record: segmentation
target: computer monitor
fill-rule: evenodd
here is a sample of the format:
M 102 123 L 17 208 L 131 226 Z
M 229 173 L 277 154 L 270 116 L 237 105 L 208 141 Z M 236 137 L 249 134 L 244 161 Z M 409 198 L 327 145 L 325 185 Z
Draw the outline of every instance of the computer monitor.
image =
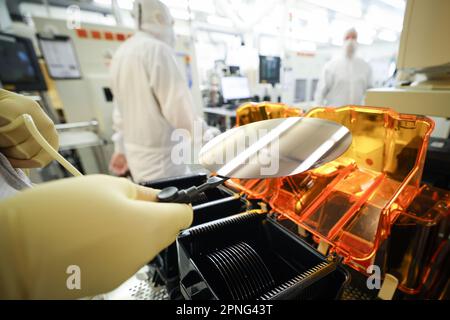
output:
M 259 56 L 259 79 L 260 83 L 269 83 L 273 85 L 280 82 L 280 77 L 281 61 L 280 57 L 270 56 Z
M 41 71 L 37 57 L 30 39 L 3 33 L 0 33 L 0 82 L 5 89 L 18 92 L 21 91 L 45 91 L 47 88 L 44 77 Z
M 50 77 L 54 79 L 81 79 L 81 72 L 73 44 L 69 36 L 57 36 L 47 37 L 42 35 L 38 35 L 39 42 L 42 54 L 45 60 Z
M 433 73 L 440 70 L 428 70 L 431 68 L 440 67 L 442 73 L 450 74 L 450 41 L 448 41 L 448 31 L 450 28 L 450 21 L 449 17 L 450 9 L 450 1 L 446 0 L 435 0 L 431 2 L 424 0 L 408 0 L 406 6 L 404 22 L 399 49 L 397 64 L 399 70 L 405 69 L 429 72 Z
M 250 98 L 251 95 L 250 92 L 248 80 L 246 77 L 223 77 L 221 80 L 222 93 L 223 99 L 229 101 L 234 100 L 238 100 Z

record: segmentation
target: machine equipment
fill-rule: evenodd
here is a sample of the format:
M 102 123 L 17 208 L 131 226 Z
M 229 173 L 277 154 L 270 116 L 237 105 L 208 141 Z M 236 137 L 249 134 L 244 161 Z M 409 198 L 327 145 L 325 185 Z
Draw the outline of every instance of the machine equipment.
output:
M 450 26 L 448 15 L 450 8 L 450 2 L 443 0 L 434 1 L 431 6 L 429 2 L 422 0 L 411 0 L 407 3 L 397 62 L 397 82 L 395 88 L 369 90 L 365 101 L 365 105 L 382 106 L 393 106 L 397 111 L 406 113 L 419 114 L 425 113 L 430 116 L 446 118 L 450 117 L 450 108 L 448 107 L 450 99 L 450 44 L 445 37 L 440 36 L 444 30 L 448 30 Z
M 442 37 L 442 31 L 450 29 L 450 23 L 447 14 L 450 10 L 450 2 L 443 0 L 434 1 L 431 6 L 429 2 L 422 0 L 407 0 L 404 22 L 397 62 L 397 67 L 395 87 L 372 89 L 367 92 L 365 104 L 371 106 L 390 106 L 399 112 L 413 114 L 424 114 L 431 117 L 435 122 L 435 128 L 430 139 L 424 173 L 424 180 L 442 188 L 450 188 L 450 155 L 449 151 L 450 137 L 450 44 L 446 37 Z
M 226 188 L 248 204 L 238 212 L 216 209 L 208 211 L 210 219 L 202 220 L 203 224 L 181 232 L 177 242 L 179 267 L 173 278 L 180 281 L 175 290 L 188 299 L 373 299 L 377 297 L 385 299 L 448 299 L 448 258 L 450 227 L 450 192 L 420 183 L 429 137 L 435 123 L 427 117 L 401 114 L 389 109 L 350 106 L 337 109 L 317 108 L 307 113 L 305 117 L 331 120 L 347 127 L 353 135 L 353 143 L 346 153 L 339 158 L 318 168 L 292 176 L 267 179 L 229 179 Z M 238 123 L 244 124 L 261 119 L 285 117 L 296 112 L 288 106 L 246 104 L 237 110 Z M 368 288 L 367 279 L 371 276 L 377 278 L 380 284 Z M 169 260 L 160 257 L 158 263 L 167 269 Z M 200 206 L 206 208 L 213 203 L 203 197 Z M 181 178 L 163 186 L 179 185 L 184 188 Z M 196 215 L 199 204 L 194 204 L 194 215 Z
M 18 92 L 25 91 L 45 91 L 47 88 L 43 75 L 40 69 L 38 60 L 33 47 L 32 41 L 29 39 L 3 33 L 0 33 L 0 82 L 5 89 Z
M 259 79 L 260 83 L 268 83 L 273 85 L 280 83 L 280 79 L 281 61 L 280 57 L 264 56 L 259 56 Z
M 401 291 L 419 293 L 419 284 L 425 282 L 428 276 L 426 271 L 432 263 L 431 257 L 447 245 L 449 233 L 448 225 L 450 213 L 450 193 L 427 185 L 420 185 L 429 137 L 434 126 L 433 121 L 427 117 L 399 114 L 388 109 L 350 106 L 336 109 L 316 108 L 307 113 L 304 117 L 317 117 L 335 121 L 348 127 L 354 136 L 352 146 L 343 156 L 335 161 L 305 174 L 280 179 L 264 180 L 232 180 L 228 185 L 245 193 L 251 198 L 264 199 L 281 219 L 288 219 L 298 224 L 301 236 L 311 234 L 319 251 L 325 254 L 331 251 L 343 257 L 345 264 L 362 273 L 369 273 L 369 266 L 378 265 L 384 273 L 393 273 L 398 277 Z M 399 236 L 400 232 L 410 229 L 411 234 Z M 420 243 L 421 251 L 411 249 Z M 439 234 L 432 230 L 441 230 Z

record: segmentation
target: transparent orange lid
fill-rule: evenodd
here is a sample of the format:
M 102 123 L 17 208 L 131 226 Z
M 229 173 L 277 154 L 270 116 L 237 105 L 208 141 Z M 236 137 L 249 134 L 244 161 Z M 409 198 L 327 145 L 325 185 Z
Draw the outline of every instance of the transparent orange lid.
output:
M 302 116 L 303 113 L 301 109 L 290 107 L 284 104 L 280 103 L 271 103 L 267 102 L 257 103 L 250 102 L 242 105 L 236 110 L 236 123 L 238 126 L 247 124 L 253 122 L 270 119 L 291 117 L 296 116 Z
M 429 136 L 434 127 L 434 121 L 423 116 L 400 114 L 391 109 L 359 106 L 348 106 L 337 108 L 314 108 L 304 116 L 324 119 L 337 122 L 347 127 L 353 135 L 352 145 L 346 153 L 336 160 L 316 169 L 298 175 L 276 179 L 241 181 L 233 178 L 228 185 L 245 193 L 251 198 L 262 199 L 271 205 L 273 211 L 280 214 L 282 218 L 289 218 L 314 235 L 316 240 L 330 244 L 332 250 L 344 257 L 347 263 L 360 270 L 365 270 L 370 265 L 381 242 L 388 236 L 391 225 L 401 210 L 407 207 L 418 193 Z M 237 118 L 246 111 L 254 112 L 244 105 L 238 111 Z M 288 116 L 289 112 L 279 112 L 280 116 Z
M 447 241 L 450 231 L 450 191 L 441 189 L 427 185 L 422 185 L 419 192 L 412 202 L 401 212 L 392 229 L 390 237 L 389 254 L 386 260 L 387 264 L 387 271 L 397 277 L 399 281 L 399 289 L 408 294 L 414 295 L 419 293 L 422 289 L 424 285 L 433 275 L 430 271 L 434 266 L 436 257 L 440 255 Z M 399 257 L 405 257 L 400 260 Z

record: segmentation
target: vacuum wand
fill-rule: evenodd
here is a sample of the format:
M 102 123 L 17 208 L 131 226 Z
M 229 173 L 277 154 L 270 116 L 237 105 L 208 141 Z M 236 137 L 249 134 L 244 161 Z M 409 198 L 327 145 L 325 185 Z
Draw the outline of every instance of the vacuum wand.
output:
M 210 176 L 206 182 L 199 186 L 193 186 L 187 189 L 180 190 L 175 187 L 168 187 L 161 190 L 157 196 L 158 201 L 162 202 L 181 203 L 191 203 L 196 201 L 204 197 L 204 191 L 215 188 L 223 183 L 230 178 L 227 177 L 215 176 Z

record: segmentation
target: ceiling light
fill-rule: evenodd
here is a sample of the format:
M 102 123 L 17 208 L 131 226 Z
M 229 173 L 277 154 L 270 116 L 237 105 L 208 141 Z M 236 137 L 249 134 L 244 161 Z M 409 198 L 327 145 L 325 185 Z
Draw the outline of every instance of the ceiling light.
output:
M 190 13 L 187 10 L 171 9 L 170 12 L 173 18 L 177 20 L 185 20 L 187 21 L 191 19 L 192 18 Z
M 379 32 L 377 36 L 380 40 L 382 40 L 390 42 L 396 42 L 397 40 L 397 34 L 394 32 L 390 30 L 383 30 Z
M 217 16 L 208 16 L 207 18 L 207 22 L 212 25 L 220 26 L 225 27 L 232 27 L 233 25 L 232 21 L 226 18 L 221 17 Z
M 404 10 L 405 8 L 405 1 L 403 0 L 381 0 L 382 2 L 391 6 L 398 9 Z
M 107 7 L 112 5 L 112 0 L 93 0 L 93 3 L 100 6 Z
M 131 11 L 133 8 L 133 6 L 134 0 L 117 0 L 117 3 L 118 7 L 122 9 Z
M 362 14 L 361 4 L 360 0 L 342 0 L 338 1 L 334 0 L 305 0 L 308 2 L 328 9 L 345 14 L 346 15 L 358 18 L 360 18 Z

